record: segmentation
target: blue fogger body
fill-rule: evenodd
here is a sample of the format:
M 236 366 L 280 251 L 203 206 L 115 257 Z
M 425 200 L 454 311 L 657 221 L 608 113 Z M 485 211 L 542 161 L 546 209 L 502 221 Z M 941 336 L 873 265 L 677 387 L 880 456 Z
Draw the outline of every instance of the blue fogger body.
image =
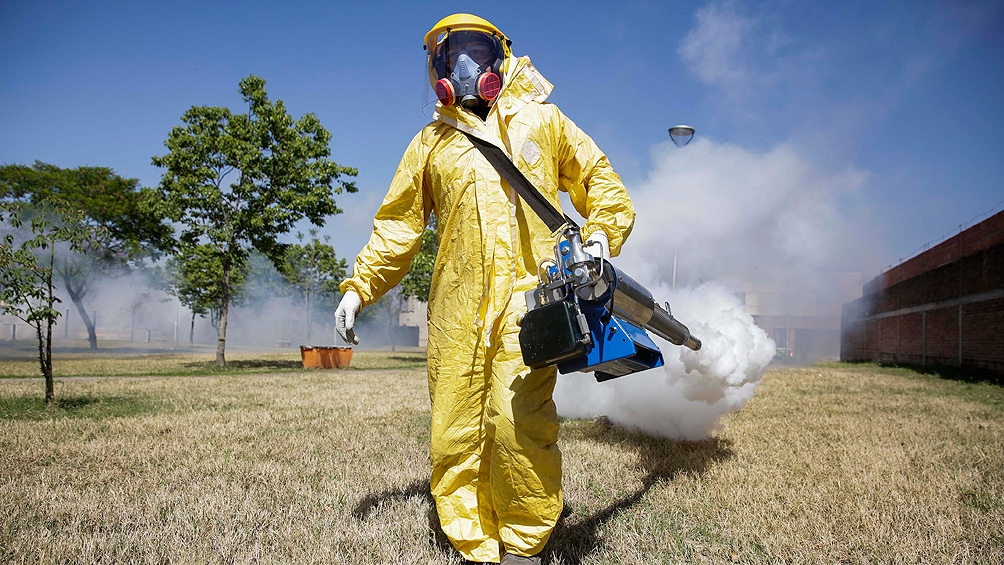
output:
M 606 260 L 593 257 L 583 250 L 578 228 L 569 226 L 555 246 L 555 258 L 541 262 L 538 287 L 527 293 L 528 312 L 521 321 L 520 341 L 524 362 L 534 369 L 556 364 L 561 373 L 592 371 L 599 382 L 664 365 L 662 353 L 646 330 L 651 331 L 671 343 L 699 350 L 702 342 L 690 334 L 689 329 L 673 317 L 667 303 L 665 308 L 657 304 L 648 290 Z

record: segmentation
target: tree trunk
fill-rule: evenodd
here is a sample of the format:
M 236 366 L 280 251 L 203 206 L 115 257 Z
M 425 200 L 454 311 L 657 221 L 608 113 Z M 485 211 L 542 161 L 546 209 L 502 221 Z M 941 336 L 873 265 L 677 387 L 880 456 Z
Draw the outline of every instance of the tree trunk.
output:
M 220 315 L 218 327 L 217 353 L 216 355 L 217 363 L 220 368 L 225 368 L 226 364 L 225 359 L 225 346 L 229 299 L 230 265 L 225 262 L 223 269 L 223 274 L 221 288 L 221 300 Z
M 69 267 L 64 264 L 63 268 L 59 271 L 65 288 L 76 308 L 87 329 L 90 349 L 94 350 L 98 350 L 95 325 L 94 321 L 89 317 L 82 301 L 87 292 L 82 284 L 79 289 L 74 289 L 71 283 L 71 278 L 69 274 Z
M 305 293 L 305 319 L 307 326 L 306 337 L 306 341 L 309 346 L 311 337 L 312 323 L 312 312 L 311 295 L 308 289 Z
M 190 345 L 194 345 L 194 326 L 196 318 L 195 312 L 193 310 L 191 319 L 189 339 Z
M 66 283 L 66 289 L 68 293 L 87 329 L 90 349 L 94 350 L 98 349 L 95 325 L 93 321 L 88 315 L 82 301 L 83 296 L 77 293 Z M 64 283 L 66 282 L 64 278 Z
M 43 343 L 42 326 L 42 320 L 35 320 L 34 324 L 36 329 L 39 351 L 40 368 L 45 382 L 45 404 L 49 406 L 54 400 L 54 385 L 52 371 L 52 355 L 51 346 L 52 328 L 55 318 L 51 314 L 54 301 L 52 278 L 52 269 L 54 261 L 54 246 L 50 248 L 49 269 L 47 273 L 47 301 L 50 312 L 45 318 L 47 325 L 46 337 Z
M 52 329 L 54 318 L 47 318 L 47 334 L 45 342 L 45 364 L 44 373 L 46 384 L 46 403 L 54 402 L 54 388 L 52 364 Z
M 34 322 L 37 336 L 40 370 L 43 374 L 45 387 L 45 404 L 51 404 L 54 400 L 54 384 L 52 372 L 51 357 L 51 342 L 46 341 L 43 336 L 42 323 L 44 323 L 41 320 Z M 49 333 L 51 338 L 51 325 L 50 323 Z

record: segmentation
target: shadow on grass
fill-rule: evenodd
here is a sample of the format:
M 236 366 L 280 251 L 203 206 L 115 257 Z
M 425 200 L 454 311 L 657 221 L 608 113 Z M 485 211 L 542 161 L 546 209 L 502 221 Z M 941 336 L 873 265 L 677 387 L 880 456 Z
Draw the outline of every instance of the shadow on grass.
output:
M 733 455 L 730 441 L 716 438 L 698 441 L 664 440 L 594 422 L 568 427 L 566 436 L 613 444 L 638 450 L 641 465 L 647 472 L 640 488 L 620 498 L 610 505 L 590 515 L 573 520 L 573 510 L 566 506 L 544 551 L 544 555 L 557 557 L 565 564 L 581 564 L 584 558 L 596 551 L 603 545 L 599 532 L 603 524 L 640 502 L 648 491 L 661 482 L 672 480 L 681 475 L 702 474 L 714 464 Z
M 227 362 L 228 367 L 232 367 L 236 369 L 304 369 L 303 364 L 301 360 L 275 360 L 256 359 L 252 360 L 235 360 Z
M 716 438 L 700 441 L 664 440 L 594 422 L 563 426 L 562 433 L 567 437 L 610 443 L 638 450 L 642 467 L 648 471 L 639 489 L 620 498 L 610 505 L 588 516 L 572 521 L 573 509 L 566 504 L 551 537 L 541 554 L 546 564 L 557 558 L 562 564 L 580 565 L 586 557 L 603 546 L 599 531 L 604 524 L 621 512 L 639 503 L 653 486 L 686 474 L 702 474 L 713 465 L 733 455 L 730 441 Z M 431 542 L 445 555 L 459 556 L 442 530 L 430 490 L 430 482 L 416 481 L 405 487 L 392 489 L 364 496 L 352 511 L 354 517 L 362 521 L 388 501 L 421 496 L 427 501 L 430 509 L 428 515 Z
M 389 489 L 379 493 L 366 495 L 360 501 L 352 511 L 352 515 L 357 519 L 361 520 L 365 519 L 379 507 L 389 501 L 399 499 L 407 499 L 419 496 L 426 497 L 431 504 L 432 500 L 430 489 L 430 483 L 427 481 L 416 481 L 406 487 L 402 488 Z
M 221 372 L 236 370 L 280 370 L 303 369 L 303 364 L 301 360 L 261 359 L 245 359 L 243 360 L 227 360 L 225 369 L 220 369 L 215 360 L 207 361 L 190 362 L 184 364 L 185 367 L 192 368 L 212 370 L 217 370 Z
M 930 366 L 898 365 L 919 373 L 944 379 L 972 384 L 983 383 L 992 384 L 998 386 L 1004 386 L 1004 375 L 990 371 L 981 369 L 952 367 L 953 366 Z
M 0 398 L 0 419 L 37 421 L 64 418 L 81 418 L 98 420 L 115 417 L 127 417 L 153 413 L 160 410 L 161 406 L 151 399 L 140 397 L 112 396 L 73 396 L 59 397 L 50 405 L 45 404 L 43 396 L 39 394 L 38 396 L 25 396 Z
M 1004 387 L 1004 374 L 999 373 L 985 369 L 942 365 L 924 365 L 904 363 L 888 363 L 878 364 L 871 362 L 865 361 L 863 362 L 843 362 L 823 365 L 836 368 L 845 367 L 884 370 L 897 374 L 912 372 L 941 379 L 973 384 L 985 383 Z
M 427 516 L 431 544 L 435 546 L 441 554 L 454 556 L 462 560 L 459 553 L 452 546 L 442 529 L 431 492 L 429 480 L 415 481 L 406 487 L 390 489 L 374 494 L 370 494 L 361 499 L 352 512 L 353 517 L 359 520 L 363 520 L 388 501 L 422 497 L 427 503 L 428 509 Z
M 424 354 L 405 354 L 401 355 L 392 355 L 387 358 L 390 360 L 408 363 L 425 363 L 427 358 Z
M 91 397 L 73 397 L 55 400 L 55 403 L 57 408 L 71 412 L 80 410 L 98 402 L 98 399 Z

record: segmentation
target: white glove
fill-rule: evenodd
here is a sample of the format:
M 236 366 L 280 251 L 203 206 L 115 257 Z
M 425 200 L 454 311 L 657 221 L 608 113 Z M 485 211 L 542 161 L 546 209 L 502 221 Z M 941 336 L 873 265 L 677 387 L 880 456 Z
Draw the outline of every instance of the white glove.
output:
M 595 258 L 610 259 L 609 245 L 607 236 L 605 231 L 601 229 L 596 229 L 587 239 L 583 246 L 584 250 Z
M 343 296 L 336 309 L 335 316 L 335 329 L 337 334 L 347 343 L 355 345 L 359 343 L 358 337 L 355 334 L 353 328 L 355 319 L 360 309 L 361 301 L 359 296 L 356 292 L 349 290 Z

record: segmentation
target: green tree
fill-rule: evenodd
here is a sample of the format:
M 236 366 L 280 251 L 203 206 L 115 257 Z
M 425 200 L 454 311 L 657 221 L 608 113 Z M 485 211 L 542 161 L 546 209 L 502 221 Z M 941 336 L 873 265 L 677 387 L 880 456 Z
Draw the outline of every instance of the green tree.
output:
M 97 337 L 94 322 L 88 314 L 84 301 L 97 278 L 111 274 L 131 270 L 147 259 L 156 257 L 173 246 L 173 229 L 162 220 L 160 196 L 155 190 L 140 187 L 137 179 L 122 178 L 106 167 L 81 167 L 68 170 L 37 161 L 31 166 L 13 164 L 0 166 L 0 199 L 9 202 L 23 202 L 36 207 L 48 203 L 81 212 L 81 226 L 91 228 L 99 238 L 88 245 L 86 250 L 57 253 L 53 267 L 64 289 L 69 296 L 86 327 L 91 349 L 97 349 Z
M 167 286 L 166 290 L 177 297 L 192 313 L 189 335 L 189 344 L 194 343 L 194 325 L 197 315 L 209 319 L 213 327 L 218 329 L 220 316 L 223 308 L 223 294 L 220 282 L 222 278 L 223 267 L 219 257 L 214 248 L 207 244 L 179 246 L 174 255 L 168 258 L 165 265 Z M 232 304 L 239 304 L 243 296 L 247 270 L 245 262 L 240 262 L 230 273 L 230 299 Z
M 347 266 L 345 259 L 338 259 L 333 247 L 326 242 L 331 238 L 325 237 L 323 242 L 317 239 L 317 229 L 310 229 L 310 242 L 305 244 L 303 233 L 296 233 L 299 243 L 288 246 L 285 253 L 282 272 L 289 284 L 296 289 L 298 301 L 304 305 L 304 320 L 307 326 L 306 340 L 310 341 L 313 322 L 313 314 L 320 305 L 328 311 L 334 311 L 338 294 L 338 285 L 345 277 Z
M 89 225 L 82 213 L 64 207 L 58 202 L 40 201 L 33 205 L 15 201 L 0 201 L 0 223 L 6 223 L 11 229 L 0 240 L 0 306 L 3 312 L 21 319 L 35 329 L 40 367 L 45 383 L 45 403 L 54 401 L 54 388 L 52 370 L 52 328 L 61 313 L 55 306 L 60 300 L 54 293 L 53 279 L 57 245 L 64 245 L 76 252 L 85 252 L 102 240 L 102 229 Z M 28 237 L 24 228 L 31 232 Z
M 306 219 L 320 227 L 327 216 L 340 213 L 332 194 L 357 191 L 354 184 L 340 178 L 357 174 L 355 169 L 341 166 L 330 160 L 329 134 L 314 115 L 309 113 L 294 122 L 281 100 L 270 101 L 265 89 L 265 80 L 252 75 L 240 81 L 239 90 L 249 109 L 248 114 L 234 114 L 228 108 L 201 106 L 191 107 L 182 117 L 183 125 L 173 128 L 165 142 L 169 154 L 153 158 L 153 165 L 166 168 L 160 186 L 171 219 L 181 224 L 182 245 L 208 244 L 221 266 L 219 284 L 221 301 L 217 345 L 217 364 L 225 367 L 225 341 L 233 271 L 245 261 L 252 249 L 257 249 L 278 265 L 281 261 L 282 246 L 277 239 L 279 235 L 289 232 L 297 222 Z

